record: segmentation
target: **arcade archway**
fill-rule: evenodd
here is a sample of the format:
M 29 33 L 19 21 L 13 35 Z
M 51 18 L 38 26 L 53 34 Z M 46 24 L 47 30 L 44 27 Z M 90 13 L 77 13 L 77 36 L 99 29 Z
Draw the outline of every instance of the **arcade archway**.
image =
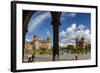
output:
M 53 59 L 52 60 L 54 61 L 59 60 L 59 25 L 61 25 L 60 20 L 61 12 L 51 12 L 50 10 L 50 12 L 52 19 L 51 24 L 53 27 Z M 27 29 L 29 21 L 31 17 L 36 11 L 34 11 L 24 10 L 23 13 L 23 47 L 25 43 L 25 34 L 29 31 Z M 24 56 L 24 55 L 23 53 L 23 58 Z M 24 50 L 22 51 L 24 52 Z

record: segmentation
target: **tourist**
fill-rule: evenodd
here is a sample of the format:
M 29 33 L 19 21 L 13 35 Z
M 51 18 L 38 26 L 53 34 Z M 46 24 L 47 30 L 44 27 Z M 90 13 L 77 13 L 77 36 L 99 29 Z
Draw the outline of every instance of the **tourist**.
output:
M 28 62 L 32 62 L 32 55 L 30 53 L 28 56 Z
M 32 55 L 32 62 L 35 62 L 34 58 L 35 58 L 34 52 Z

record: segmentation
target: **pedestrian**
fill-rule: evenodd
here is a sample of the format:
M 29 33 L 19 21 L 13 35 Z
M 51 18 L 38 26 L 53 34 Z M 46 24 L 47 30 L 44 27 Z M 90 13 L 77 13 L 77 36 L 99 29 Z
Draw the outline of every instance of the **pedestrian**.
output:
M 78 53 L 75 53 L 75 59 L 78 60 Z
M 32 62 L 35 62 L 34 58 L 35 58 L 34 52 L 32 55 Z
M 32 55 L 30 53 L 28 57 L 28 62 L 32 62 Z
M 62 54 L 63 56 L 63 52 L 62 50 Z

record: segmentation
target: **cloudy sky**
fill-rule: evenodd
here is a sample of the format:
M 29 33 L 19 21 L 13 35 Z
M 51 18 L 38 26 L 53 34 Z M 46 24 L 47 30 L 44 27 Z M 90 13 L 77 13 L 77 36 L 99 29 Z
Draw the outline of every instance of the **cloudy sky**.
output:
M 32 40 L 33 35 L 39 35 L 41 39 L 46 39 L 48 36 L 53 37 L 52 33 L 53 34 L 51 23 L 51 16 L 49 12 L 43 12 L 45 11 L 41 12 L 43 11 L 38 11 L 34 14 L 33 14 L 28 24 L 28 33 L 26 33 L 26 40 Z M 52 38 L 51 37 L 51 39 L 52 39 Z
M 62 13 L 61 19 L 61 23 L 62 25 L 60 27 L 60 31 L 59 29 L 60 35 L 59 33 L 60 44 L 64 43 L 68 43 L 75 42 L 75 40 L 77 37 L 79 41 L 82 37 L 84 37 L 86 42 L 90 43 L 91 38 L 90 40 L 91 36 L 90 38 L 91 34 L 91 19 L 90 21 L 91 17 L 91 14 L 89 13 L 75 13 L 69 12 L 65 13 L 66 12 Z
M 91 21 L 90 22 L 91 15 L 88 13 L 80 13 L 66 12 L 62 12 L 61 19 L 60 18 L 61 25 L 59 31 L 59 37 L 60 41 L 59 41 L 60 43 L 75 42 L 75 38 L 78 37 L 76 38 L 80 38 L 84 36 L 84 37 L 87 41 L 88 43 L 90 40 L 91 30 L 90 26 L 91 27 L 90 23 Z M 50 13 L 48 12 L 42 11 L 38 11 L 34 14 L 33 14 L 28 24 L 28 32 L 26 34 L 26 39 L 27 41 L 31 41 L 33 36 L 34 35 L 36 34 L 40 36 L 41 39 L 45 39 L 49 36 L 50 36 L 52 41 L 53 39 L 53 31 L 52 27 L 51 22 L 52 19 Z

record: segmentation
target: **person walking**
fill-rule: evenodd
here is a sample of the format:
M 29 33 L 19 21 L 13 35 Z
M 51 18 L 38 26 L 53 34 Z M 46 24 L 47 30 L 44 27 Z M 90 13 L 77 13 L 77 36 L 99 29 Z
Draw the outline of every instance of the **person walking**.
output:
M 28 62 L 32 62 L 32 55 L 30 53 L 28 57 Z
M 34 52 L 32 55 L 32 62 L 35 62 L 35 59 L 34 61 L 35 57 Z

